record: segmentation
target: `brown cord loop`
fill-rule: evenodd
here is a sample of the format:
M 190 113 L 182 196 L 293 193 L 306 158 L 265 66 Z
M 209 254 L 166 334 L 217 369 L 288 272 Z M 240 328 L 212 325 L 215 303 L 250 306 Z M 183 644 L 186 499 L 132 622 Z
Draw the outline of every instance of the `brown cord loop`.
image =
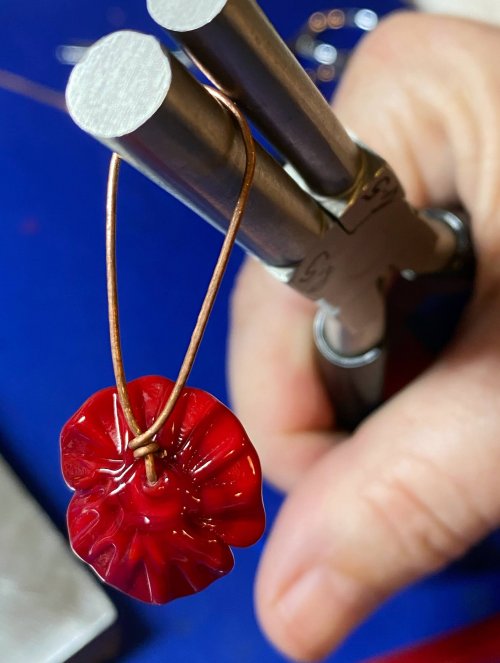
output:
M 154 453 L 160 449 L 153 439 L 164 425 L 173 410 L 190 374 L 199 347 L 236 238 L 237 233 L 246 207 L 254 176 L 256 156 L 255 147 L 249 127 L 244 117 L 235 104 L 218 90 L 206 86 L 206 89 L 234 115 L 241 131 L 245 147 L 246 157 L 245 172 L 237 202 L 195 326 L 173 390 L 157 420 L 144 433 L 140 428 L 133 413 L 127 389 L 121 345 L 118 299 L 116 257 L 116 230 L 118 182 L 121 159 L 117 153 L 112 154 L 109 171 L 106 205 L 106 254 L 108 309 L 112 359 L 118 396 L 127 423 L 135 438 L 128 443 L 129 448 L 134 450 L 134 458 L 145 458 L 147 479 L 150 484 L 154 484 L 157 479 L 154 462 Z
M 159 446 L 154 442 L 151 442 L 143 446 L 138 447 L 134 452 L 134 457 L 137 459 L 142 458 L 148 455 L 156 452 L 159 450 Z

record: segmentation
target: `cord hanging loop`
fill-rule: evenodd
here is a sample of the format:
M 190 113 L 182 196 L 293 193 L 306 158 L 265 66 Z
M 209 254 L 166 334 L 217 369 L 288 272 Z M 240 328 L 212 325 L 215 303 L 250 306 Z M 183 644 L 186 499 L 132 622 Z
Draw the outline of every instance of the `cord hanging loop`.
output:
M 247 204 L 255 172 L 256 152 L 252 135 L 246 119 L 236 105 L 219 90 L 205 86 L 208 91 L 233 114 L 239 126 L 245 146 L 246 162 L 243 180 L 234 211 L 187 349 L 172 392 L 157 420 L 145 431 L 141 431 L 133 413 L 127 389 L 122 350 L 119 318 L 116 255 L 117 196 L 121 157 L 114 152 L 111 158 L 108 178 L 106 202 L 106 259 L 108 312 L 112 359 L 118 396 L 127 424 L 135 437 L 127 445 L 133 450 L 136 458 L 144 457 L 148 482 L 153 485 L 157 479 L 153 454 L 159 450 L 159 446 L 154 442 L 154 438 L 164 425 L 172 412 L 191 372 L 208 320 L 234 245 L 239 227 Z

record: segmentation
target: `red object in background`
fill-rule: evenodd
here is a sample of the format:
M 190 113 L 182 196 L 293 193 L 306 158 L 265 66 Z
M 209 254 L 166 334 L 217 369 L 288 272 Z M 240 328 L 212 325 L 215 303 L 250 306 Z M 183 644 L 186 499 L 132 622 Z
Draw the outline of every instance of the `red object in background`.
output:
M 500 614 L 485 621 L 457 631 L 443 637 L 409 649 L 380 658 L 373 659 L 368 663 L 500 663 Z
M 123 415 L 115 388 L 108 388 L 93 395 L 66 424 L 61 435 L 62 470 L 66 481 L 75 491 L 68 509 L 68 525 L 71 543 L 76 554 L 89 564 L 104 581 L 138 599 L 157 604 L 199 591 L 232 569 L 234 561 L 229 546 L 249 546 L 261 537 L 265 525 L 260 464 L 256 452 L 237 418 L 214 397 L 200 390 L 185 388 L 167 422 L 154 440 L 167 453 L 154 456 L 158 480 L 153 486 L 147 482 L 144 460 L 135 460 L 127 442 L 133 438 Z M 144 431 L 156 420 L 172 390 L 174 383 L 162 377 L 143 377 L 128 384 L 129 397 L 138 424 Z

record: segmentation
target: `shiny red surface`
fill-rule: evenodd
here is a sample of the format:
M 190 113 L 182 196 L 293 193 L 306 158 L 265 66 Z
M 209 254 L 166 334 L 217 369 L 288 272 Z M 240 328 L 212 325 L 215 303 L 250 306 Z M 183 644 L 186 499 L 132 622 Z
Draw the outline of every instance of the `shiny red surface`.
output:
M 133 437 L 127 426 L 114 388 L 107 388 L 93 395 L 65 425 L 61 434 L 62 471 L 67 484 L 76 491 L 68 507 L 68 528 L 73 549 L 104 581 L 134 597 L 150 603 L 161 603 L 199 591 L 232 569 L 234 561 L 229 546 L 248 546 L 258 540 L 266 526 L 261 494 L 262 484 L 260 465 L 256 452 L 237 418 L 215 398 L 201 390 L 188 388 L 183 391 L 169 420 L 155 440 L 167 453 L 165 458 L 154 456 L 158 480 L 152 487 L 147 483 L 144 460 L 135 460 L 126 443 Z M 154 422 L 172 390 L 173 382 L 161 377 L 142 377 L 130 383 L 128 388 L 133 411 L 143 431 Z
M 500 614 L 482 622 L 465 628 L 415 647 L 383 657 L 372 659 L 370 663 L 500 663 Z

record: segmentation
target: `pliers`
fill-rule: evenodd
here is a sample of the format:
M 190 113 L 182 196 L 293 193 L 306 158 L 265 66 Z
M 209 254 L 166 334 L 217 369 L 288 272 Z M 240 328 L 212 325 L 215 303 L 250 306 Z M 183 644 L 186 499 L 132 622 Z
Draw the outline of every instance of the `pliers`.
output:
M 396 278 L 411 283 L 423 275 L 443 275 L 471 282 L 473 253 L 466 215 L 459 211 L 434 209 L 416 210 L 407 202 L 402 186 L 388 164 L 344 129 L 321 94 L 285 45 L 254 0 L 148 0 L 149 14 L 178 42 L 204 74 L 239 105 L 279 156 L 257 143 L 257 163 L 254 184 L 239 235 L 239 245 L 259 260 L 279 279 L 319 304 L 312 331 L 318 351 L 320 369 L 334 401 L 339 425 L 352 429 L 383 400 L 387 353 L 387 297 Z M 153 37 L 124 30 L 96 42 L 73 71 L 67 89 L 67 106 L 76 123 L 166 190 L 171 192 L 224 232 L 227 227 L 245 166 L 244 147 L 234 120 L 172 54 Z

